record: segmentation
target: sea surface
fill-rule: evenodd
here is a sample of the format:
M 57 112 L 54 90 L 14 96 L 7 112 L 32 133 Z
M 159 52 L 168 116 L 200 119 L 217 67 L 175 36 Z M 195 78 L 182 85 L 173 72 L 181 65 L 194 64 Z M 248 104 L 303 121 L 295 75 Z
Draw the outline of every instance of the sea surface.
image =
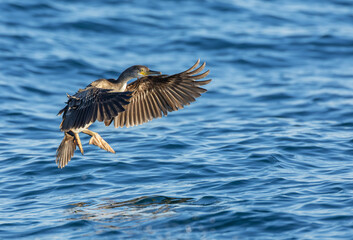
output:
M 198 0 L 162 1 L 66 0 L 58 1 L 36 0 L 0 0 L 0 239 L 353 239 L 353 0 Z M 88 144 L 89 137 L 81 134 L 85 152 L 83 157 L 78 150 L 67 167 L 59 170 L 55 163 L 55 152 L 63 137 L 59 129 L 61 118 L 56 115 L 67 99 L 66 93 L 72 94 L 99 78 L 117 78 L 122 71 L 131 65 L 142 64 L 166 74 L 173 74 L 187 69 L 199 58 L 206 63 L 213 81 L 205 87 L 209 90 L 187 108 L 137 127 L 120 129 L 97 122 L 90 129 L 99 132 L 117 153 L 109 153 Z

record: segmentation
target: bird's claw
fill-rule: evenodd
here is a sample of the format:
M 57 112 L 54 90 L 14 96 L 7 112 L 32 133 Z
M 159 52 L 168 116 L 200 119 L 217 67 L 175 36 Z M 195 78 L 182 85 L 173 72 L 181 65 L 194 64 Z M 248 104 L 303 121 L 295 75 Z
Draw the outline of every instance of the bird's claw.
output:
M 95 134 L 91 137 L 91 138 L 89 142 L 89 144 L 95 145 L 101 148 L 102 149 L 112 153 L 116 153 L 115 152 L 105 140 L 97 133 Z

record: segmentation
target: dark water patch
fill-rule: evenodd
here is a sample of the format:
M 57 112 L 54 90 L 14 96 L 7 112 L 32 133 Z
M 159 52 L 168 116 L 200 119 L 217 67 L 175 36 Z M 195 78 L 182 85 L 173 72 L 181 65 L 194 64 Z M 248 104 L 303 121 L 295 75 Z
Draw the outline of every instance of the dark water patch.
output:
M 10 102 L 8 103 L 12 102 L 16 102 L 16 103 L 20 102 L 24 102 L 27 100 L 21 96 L 11 95 L 13 96 L 0 97 L 0 100 Z M 15 112 L 8 110 L 7 113 L 7 115 L 12 116 L 10 115 L 15 115 L 19 116 L 20 115 L 24 115 L 20 112 Z
M 60 60 L 56 61 L 51 63 L 53 64 L 46 66 L 43 65 L 42 67 L 44 67 L 47 69 L 54 69 L 58 70 L 71 69 L 90 68 L 92 67 L 89 63 L 82 59 L 78 59 L 71 58 L 67 59 Z
M 76 30 L 81 31 L 86 31 L 98 33 L 107 32 L 116 32 L 119 30 L 113 27 L 115 26 L 108 24 L 103 23 L 105 22 L 100 22 L 85 20 L 80 20 L 80 21 L 64 23 L 57 24 L 53 25 L 54 24 L 48 24 L 41 26 L 41 28 L 46 29 L 58 28 L 59 29 L 65 29 L 65 31 L 72 31 Z
M 274 26 L 280 26 L 284 24 L 292 24 L 296 22 L 293 20 L 283 15 L 267 14 L 263 14 L 259 16 L 258 17 L 257 21 L 265 21 Z
M 162 148 L 167 149 L 183 149 L 188 148 L 188 145 L 184 143 L 169 143 L 171 144 L 166 144 L 161 146 Z
M 6 33 L 2 33 L 0 36 L 3 42 L 5 40 L 10 40 L 12 41 L 24 43 L 32 41 L 34 39 L 30 36 L 25 34 L 17 33 L 11 33 L 13 34 Z M 4 51 L 12 52 L 16 49 L 9 49 L 5 47 L 7 45 L 3 45 L 5 46 L 2 46 Z M 18 55 L 16 58 L 17 59 Z M 9 55 L 8 57 L 10 57 Z
M 331 216 L 322 218 L 322 221 L 341 221 L 347 223 L 347 222 L 351 222 L 353 219 L 353 215 L 340 215 L 336 216 Z
M 26 11 L 36 10 L 40 11 L 53 10 L 59 10 L 56 8 L 51 4 L 45 3 L 29 3 L 24 4 L 12 3 L 8 3 L 3 5 L 10 7 L 9 8 L 14 10 L 17 11 L 17 10 Z
M 282 100 L 293 99 L 293 97 L 287 94 L 279 92 L 280 93 L 274 93 L 266 95 L 264 95 L 254 98 L 254 101 L 278 101 Z
M 37 88 L 29 86 L 22 86 L 22 90 L 23 89 L 28 92 L 31 92 L 35 94 L 39 94 L 43 96 L 47 96 L 51 94 L 51 93 L 42 89 Z

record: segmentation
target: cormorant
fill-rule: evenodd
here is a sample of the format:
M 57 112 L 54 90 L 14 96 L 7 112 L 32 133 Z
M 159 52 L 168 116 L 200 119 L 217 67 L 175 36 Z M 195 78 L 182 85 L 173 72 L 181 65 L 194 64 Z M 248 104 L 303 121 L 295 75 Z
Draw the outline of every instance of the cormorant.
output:
M 180 109 L 194 101 L 198 97 L 207 90 L 199 86 L 208 84 L 211 80 L 196 81 L 205 77 L 209 74 L 209 70 L 201 74 L 198 74 L 205 68 L 205 62 L 198 68 L 200 61 L 199 59 L 192 67 L 185 71 L 174 75 L 163 75 L 159 72 L 150 70 L 147 66 L 137 65 L 128 68 L 122 72 L 118 79 L 99 79 L 88 85 L 85 89 L 81 89 L 75 94 L 71 96 L 67 94 L 68 98 L 67 105 L 57 115 L 63 114 L 60 128 L 64 133 L 64 138 L 57 150 L 56 155 L 56 162 L 59 168 L 65 167 L 72 157 L 77 145 L 82 155 L 84 153 L 79 135 L 80 131 L 91 136 L 89 143 L 97 146 L 107 151 L 116 153 L 103 138 L 98 134 L 88 129 L 89 126 L 97 120 L 104 123 L 107 127 L 114 121 L 114 127 L 129 127 L 139 125 L 149 121 L 155 118 L 159 118 L 173 111 Z M 134 82 L 127 84 L 128 80 L 138 78 Z

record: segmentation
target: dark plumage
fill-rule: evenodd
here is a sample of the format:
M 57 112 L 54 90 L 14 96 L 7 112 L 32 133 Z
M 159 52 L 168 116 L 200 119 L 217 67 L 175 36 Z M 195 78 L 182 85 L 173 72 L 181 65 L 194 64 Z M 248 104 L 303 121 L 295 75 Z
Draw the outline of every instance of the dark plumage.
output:
M 76 149 L 77 142 L 76 144 L 75 138 L 72 132 L 70 130 L 69 132 L 65 132 L 64 138 L 58 148 L 57 153 L 57 161 L 58 167 L 62 168 L 66 165 L 67 165 L 70 160 L 73 156 Z
M 66 131 L 72 129 L 72 128 L 77 129 L 83 127 L 92 122 L 92 123 L 97 120 L 101 122 L 107 119 L 111 119 L 116 116 L 117 116 L 119 112 L 123 112 L 125 110 L 123 106 L 128 104 L 129 97 L 130 92 L 110 92 L 110 89 L 102 89 L 90 86 L 85 89 L 78 92 L 72 96 L 68 96 L 67 106 L 60 111 L 59 114 L 63 113 L 63 120 L 60 126 L 61 130 Z
M 149 121 L 155 118 L 160 118 L 164 115 L 165 117 L 170 112 L 181 109 L 186 105 L 188 105 L 203 93 L 208 90 L 199 87 L 207 84 L 212 80 L 198 81 L 195 80 L 201 79 L 208 75 L 209 71 L 199 75 L 195 75 L 202 71 L 206 64 L 203 64 L 199 69 L 192 71 L 187 71 L 173 75 L 150 76 L 139 79 L 129 84 L 126 89 L 127 91 L 132 92 L 130 102 L 130 104 L 126 106 L 126 110 L 114 118 L 114 127 L 129 127 L 139 125 Z
M 58 113 L 63 115 L 63 119 L 60 126 L 61 130 L 65 132 L 65 136 L 57 151 L 56 158 L 56 162 L 61 169 L 69 162 L 77 145 L 83 155 L 83 148 L 78 134 L 82 132 L 92 136 L 89 143 L 96 145 L 105 150 L 115 153 L 115 151 L 96 133 L 87 129 L 95 120 L 104 121 L 106 126 L 110 125 L 114 121 L 114 127 L 127 127 L 139 125 L 155 118 L 159 118 L 173 111 L 180 109 L 194 101 L 198 97 L 207 90 L 200 87 L 209 83 L 211 80 L 196 81 L 208 76 L 209 71 L 199 74 L 205 68 L 205 63 L 195 70 L 194 70 L 200 63 L 199 59 L 192 67 L 185 71 L 174 75 L 162 75 L 158 72 L 149 70 L 147 67 L 139 65 L 133 66 L 124 71 L 117 80 L 113 79 L 100 79 L 93 82 L 84 89 L 79 91 L 72 96 L 68 95 L 67 105 Z M 127 81 L 140 76 L 144 76 L 135 81 L 127 85 Z

